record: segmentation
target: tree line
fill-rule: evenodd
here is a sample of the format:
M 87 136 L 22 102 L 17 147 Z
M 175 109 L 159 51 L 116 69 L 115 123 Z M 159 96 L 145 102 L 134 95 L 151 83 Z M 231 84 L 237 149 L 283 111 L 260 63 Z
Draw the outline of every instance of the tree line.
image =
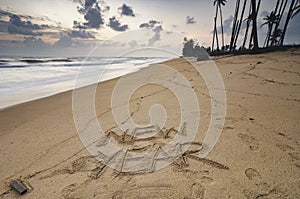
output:
M 236 0 L 234 10 L 231 34 L 229 44 L 225 44 L 224 37 L 223 16 L 222 7 L 226 6 L 227 0 L 213 0 L 213 4 L 215 8 L 213 35 L 212 43 L 211 47 L 206 48 L 206 51 L 213 55 L 218 54 L 240 52 L 256 52 L 260 49 L 282 47 L 284 43 L 289 25 L 290 21 L 300 12 L 300 0 L 274 0 L 274 8 L 265 16 L 262 19 L 264 23 L 259 27 L 258 22 L 258 15 L 262 0 Z M 183 52 L 183 56 L 197 56 L 201 49 L 198 43 L 194 39 L 189 40 L 185 37 Z M 259 46 L 258 35 L 258 28 L 262 28 L 264 25 L 268 28 L 264 39 L 263 46 Z M 220 28 L 217 27 L 218 20 L 220 24 Z M 240 44 L 238 47 L 238 40 Z M 244 32 L 241 31 L 243 28 Z
M 258 40 L 258 25 L 257 21 L 261 3 L 261 0 L 236 0 L 235 10 L 233 16 L 232 30 L 230 39 L 230 43 L 227 45 L 224 44 L 224 37 L 222 11 L 222 7 L 226 5 L 227 0 L 214 0 L 213 4 L 216 8 L 214 20 L 214 24 L 213 37 L 211 49 L 207 49 L 212 52 L 219 51 L 227 51 L 231 52 L 239 50 L 244 50 L 249 49 L 254 51 L 260 48 Z M 274 9 L 268 15 L 263 18 L 264 24 L 263 22 L 262 26 L 267 26 L 267 32 L 265 38 L 264 43 L 262 47 L 279 46 L 283 46 L 286 35 L 287 30 L 290 22 L 299 12 L 300 8 L 300 0 L 278 0 L 274 2 Z M 221 47 L 220 44 L 219 35 L 217 25 L 218 16 L 220 17 L 221 35 Z M 242 23 L 246 23 L 246 27 L 243 36 L 241 33 Z M 238 48 L 237 44 L 239 37 L 242 41 L 242 45 Z

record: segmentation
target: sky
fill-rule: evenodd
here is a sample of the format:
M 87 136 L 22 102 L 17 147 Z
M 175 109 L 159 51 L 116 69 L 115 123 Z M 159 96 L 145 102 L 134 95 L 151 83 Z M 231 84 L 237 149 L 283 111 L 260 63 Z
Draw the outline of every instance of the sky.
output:
M 135 49 L 150 48 L 158 48 L 180 54 L 184 37 L 196 39 L 202 45 L 207 47 L 211 45 L 212 38 L 213 22 L 215 11 L 212 0 L 138 0 L 42 0 L 33 0 L 29 1 L 19 0 L 0 0 L 0 55 L 39 56 L 86 56 L 92 52 L 96 56 L 118 56 Z M 235 0 L 229 0 L 223 8 L 223 16 L 225 36 L 225 42 L 229 43 L 232 23 L 232 18 L 235 6 Z M 263 23 L 262 18 L 274 9 L 276 0 L 263 0 L 261 7 L 258 21 L 259 27 L 259 39 L 262 44 L 267 28 L 259 26 Z M 299 43 L 300 27 L 300 18 L 298 14 L 291 22 L 286 41 L 287 44 Z

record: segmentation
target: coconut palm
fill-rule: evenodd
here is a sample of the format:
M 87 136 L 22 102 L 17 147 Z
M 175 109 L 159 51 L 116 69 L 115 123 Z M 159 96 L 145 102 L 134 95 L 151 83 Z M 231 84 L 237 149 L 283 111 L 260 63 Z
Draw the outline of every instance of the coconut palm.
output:
M 282 30 L 281 29 L 278 29 L 274 30 L 274 31 L 270 38 L 271 43 L 272 47 L 274 45 L 278 45 L 280 40 L 280 38 L 282 34 Z
M 226 6 L 225 5 L 227 2 L 227 0 L 214 0 L 213 5 L 216 6 L 216 12 L 214 20 L 214 34 L 213 43 L 212 50 L 214 47 L 214 39 L 216 36 L 217 44 L 217 49 L 219 49 L 218 42 L 218 38 L 217 27 L 216 22 L 217 24 L 217 17 L 219 12 L 221 24 L 222 40 L 222 48 L 224 45 L 224 34 L 223 23 L 222 6 Z
M 246 28 L 243 42 L 242 47 L 242 49 L 245 49 L 246 42 L 248 38 L 248 34 L 251 21 L 251 17 L 252 9 L 250 5 L 250 7 L 248 17 L 245 19 L 246 23 Z
M 282 46 L 284 43 L 284 41 L 286 33 L 289 23 L 293 16 L 296 16 L 294 15 L 300 12 L 298 11 L 297 10 L 297 1 L 295 0 L 291 0 L 290 6 L 288 12 L 285 23 L 280 40 L 280 45 Z
M 258 1 L 258 4 L 256 4 L 256 0 L 251 0 L 251 4 L 252 12 L 250 17 L 252 21 L 252 30 L 249 44 L 249 48 L 253 47 L 252 46 L 252 40 L 253 42 L 253 46 L 254 50 L 257 50 L 259 48 L 258 43 L 257 25 L 257 17 L 261 2 L 261 0 Z
M 230 51 L 233 51 L 235 47 L 234 46 L 234 42 L 236 34 L 238 23 L 239 8 L 240 6 L 240 0 L 236 0 L 236 3 L 234 16 L 232 30 L 230 42 Z
M 262 27 L 266 25 L 268 26 L 268 31 L 264 44 L 265 47 L 268 47 L 269 45 L 270 40 L 272 33 L 273 25 L 278 23 L 279 21 L 280 16 L 275 12 L 276 10 L 276 8 L 274 12 L 273 10 L 270 14 L 263 18 L 264 22 L 265 21 L 261 26 Z
M 276 22 L 275 27 L 273 31 L 273 35 L 276 35 L 275 31 L 276 33 L 279 29 L 279 27 L 281 23 L 282 18 L 284 14 L 287 4 L 289 0 L 282 0 L 279 8 L 278 14 L 279 18 L 277 24 Z M 271 46 L 272 46 L 276 43 L 272 42 L 271 41 Z M 283 31 L 281 30 L 280 30 L 281 32 Z M 276 42 L 277 46 L 279 43 L 277 44 Z
M 298 5 L 295 6 L 293 10 L 292 18 L 298 14 L 299 14 L 300 10 L 300 3 L 298 0 Z
M 242 23 L 243 23 L 243 19 L 246 6 L 247 0 L 244 0 L 244 2 L 241 14 L 240 19 L 238 23 L 237 30 L 236 32 L 234 41 L 233 46 L 237 46 L 236 45 L 239 35 Z

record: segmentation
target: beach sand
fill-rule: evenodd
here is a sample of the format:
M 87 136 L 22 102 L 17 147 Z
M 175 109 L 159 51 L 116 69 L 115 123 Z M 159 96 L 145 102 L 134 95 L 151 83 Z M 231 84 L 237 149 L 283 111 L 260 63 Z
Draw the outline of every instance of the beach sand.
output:
M 208 156 L 201 160 L 195 155 L 188 155 L 180 158 L 167 167 L 155 172 L 143 174 L 130 174 L 120 173 L 104 165 L 93 158 L 85 148 L 77 133 L 72 114 L 72 91 L 66 92 L 12 107 L 0 111 L 0 198 L 165 198 L 300 198 L 300 49 L 291 49 L 286 51 L 252 55 L 228 56 L 215 57 L 214 60 L 220 71 L 225 85 L 227 98 L 227 113 L 223 130 L 220 139 Z M 158 136 L 154 139 L 138 144 L 146 150 L 151 150 L 151 146 L 170 141 L 179 130 L 178 123 L 180 119 L 179 104 L 172 92 L 162 86 L 151 84 L 137 90 L 131 98 L 129 107 L 133 120 L 140 124 L 145 124 L 149 122 L 148 111 L 152 104 L 159 103 L 165 107 L 168 117 L 162 133 L 169 132 L 168 136 Z M 210 96 L 203 80 L 185 59 L 175 59 L 164 63 L 178 71 L 188 79 L 196 92 L 201 110 L 201 118 L 197 135 L 195 141 L 201 142 L 207 130 L 211 118 Z M 115 124 L 110 103 L 113 89 L 118 78 L 98 84 L 95 100 L 97 119 L 116 144 L 126 144 L 122 138 L 122 133 Z M 25 195 L 20 196 L 8 186 L 11 179 L 20 179 L 29 189 Z M 151 70 L 151 66 L 142 70 Z

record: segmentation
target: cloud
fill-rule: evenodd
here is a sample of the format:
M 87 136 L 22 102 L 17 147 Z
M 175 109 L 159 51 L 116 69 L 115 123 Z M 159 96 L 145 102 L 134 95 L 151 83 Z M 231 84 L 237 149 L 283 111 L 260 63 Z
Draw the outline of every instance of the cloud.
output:
M 70 47 L 72 44 L 72 38 L 68 36 L 63 35 L 56 43 L 55 42 L 53 46 L 58 47 Z
M 25 35 L 40 36 L 43 34 L 39 32 L 34 32 L 30 29 L 16 26 L 12 25 L 8 25 L 7 27 L 7 31 L 12 34 L 20 34 Z
M 153 32 L 155 32 L 154 36 L 150 38 L 148 42 L 148 46 L 152 46 L 158 41 L 161 39 L 160 34 L 160 33 L 163 29 L 161 25 L 159 25 L 152 29 Z
M 98 29 L 99 28 L 104 24 L 104 20 L 99 10 L 98 10 L 94 8 L 90 8 L 84 16 L 84 18 L 86 21 L 86 22 L 82 24 L 87 28 L 94 28 Z
M 132 7 L 125 4 L 125 3 L 120 7 L 117 9 L 121 11 L 121 16 L 125 15 L 126 16 L 130 16 L 135 17 L 134 11 L 133 11 Z
M 229 16 L 228 18 L 223 21 L 223 30 L 224 34 L 230 35 L 232 34 L 232 30 L 233 16 Z M 221 29 L 221 26 L 219 26 L 218 25 L 217 30 L 220 35 L 222 31 Z
M 114 30 L 117 31 L 126 31 L 128 29 L 128 25 L 121 25 L 121 23 L 115 18 L 117 17 L 112 16 L 114 17 L 109 18 L 109 24 L 106 26 L 108 26 Z
M 10 18 L 10 22 L 11 24 L 16 26 L 18 27 L 22 27 L 34 30 L 38 30 L 42 28 L 39 25 L 35 24 L 33 24 L 29 21 L 22 21 L 20 17 L 17 15 L 11 15 Z
M 8 16 L 12 15 L 12 13 L 7 11 L 5 11 L 1 9 L 0 10 L 0 17 L 4 16 Z
M 17 34 L 35 36 L 41 36 L 42 34 L 41 32 L 37 32 L 37 30 L 39 30 L 49 27 L 45 25 L 42 25 L 34 24 L 30 21 L 22 21 L 20 16 L 17 15 L 12 13 L 0 10 L 1 15 L 9 16 L 9 21 L 5 21 L 1 20 L 0 23 L 0 32 L 6 32 L 12 34 Z
M 141 28 L 145 28 L 150 29 L 156 27 L 154 26 L 161 23 L 155 20 L 151 20 L 148 22 L 140 24 L 139 28 L 140 27 Z
M 197 23 L 197 22 L 194 17 L 190 16 L 187 16 L 186 19 L 186 23 L 189 24 L 193 24 Z
M 95 36 L 88 32 L 84 30 L 73 30 L 67 34 L 70 35 L 68 36 L 75 38 L 83 38 L 81 39 L 95 38 Z
M 104 1 L 90 0 L 84 0 L 86 1 L 80 0 L 76 0 L 73 2 L 80 3 L 80 5 L 82 6 L 78 7 L 78 12 L 84 16 L 85 22 L 81 23 L 77 21 L 75 21 L 73 22 L 74 28 L 86 29 L 93 28 L 97 29 L 101 28 L 104 23 L 105 23 L 102 13 L 107 11 L 111 8 L 110 7 L 106 5 Z
M 150 29 L 155 33 L 154 36 L 151 37 L 148 41 L 148 46 L 153 46 L 157 41 L 161 40 L 161 36 L 160 34 L 163 29 L 162 25 L 160 25 L 161 23 L 155 20 L 149 20 L 148 22 L 140 24 L 139 28 L 146 29 Z
M 29 37 L 25 37 L 23 43 L 28 47 L 38 48 L 42 48 L 49 47 L 50 45 L 44 42 L 41 38 Z

